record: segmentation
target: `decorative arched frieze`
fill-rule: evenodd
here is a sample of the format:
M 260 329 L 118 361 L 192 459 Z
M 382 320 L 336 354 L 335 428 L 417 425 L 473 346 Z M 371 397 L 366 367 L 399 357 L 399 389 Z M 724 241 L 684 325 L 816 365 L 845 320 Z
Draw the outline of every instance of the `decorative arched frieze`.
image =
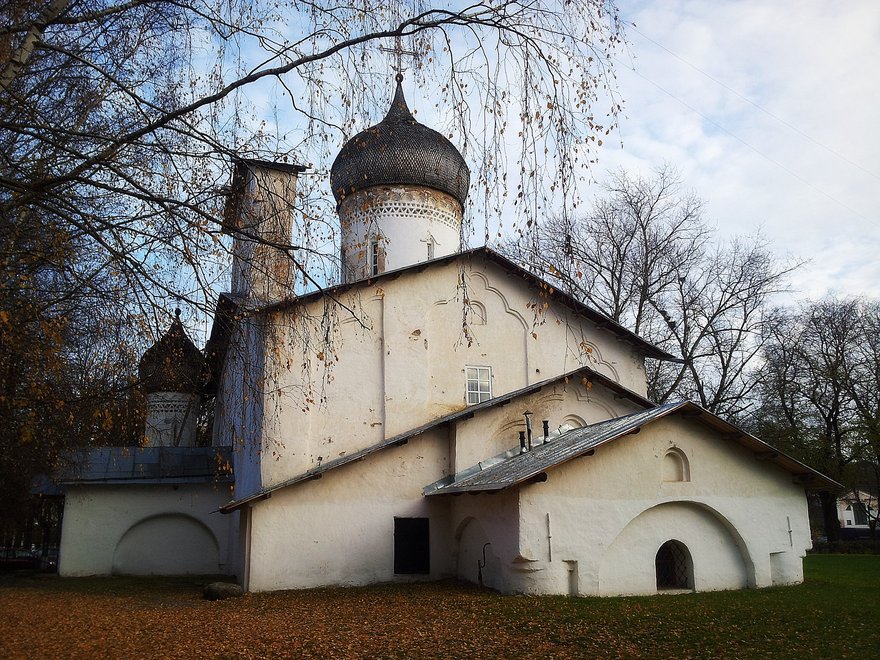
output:
M 568 356 L 579 366 L 587 366 L 619 383 L 620 378 L 615 366 L 604 357 L 597 344 L 584 336 L 583 328 L 569 324 L 567 328 L 566 348 Z
M 495 287 L 490 284 L 487 276 L 483 273 L 479 271 L 472 271 L 469 277 L 480 281 L 484 290 L 495 295 L 501 302 L 504 308 L 506 314 L 511 315 L 519 321 L 524 331 L 527 331 L 529 326 L 525 319 L 519 312 L 512 308 L 507 298 L 501 290 Z

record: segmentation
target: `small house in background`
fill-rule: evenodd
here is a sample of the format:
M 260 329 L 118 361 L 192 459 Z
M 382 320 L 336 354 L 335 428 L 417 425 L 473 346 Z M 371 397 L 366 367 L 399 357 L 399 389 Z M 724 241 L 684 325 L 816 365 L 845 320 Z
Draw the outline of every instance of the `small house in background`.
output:
M 841 530 L 840 534 L 842 539 L 869 539 L 874 538 L 874 531 L 880 518 L 880 511 L 878 511 L 878 497 L 867 492 L 854 490 L 847 493 L 837 500 L 837 509 Z

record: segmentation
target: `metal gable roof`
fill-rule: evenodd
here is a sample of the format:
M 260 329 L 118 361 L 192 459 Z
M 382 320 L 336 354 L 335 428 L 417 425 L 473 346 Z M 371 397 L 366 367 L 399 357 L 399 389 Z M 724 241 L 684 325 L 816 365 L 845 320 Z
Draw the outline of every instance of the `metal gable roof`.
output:
M 217 481 L 232 481 L 232 447 L 102 447 L 69 452 L 65 457 L 63 465 L 55 479 L 57 483 L 65 485 L 99 484 L 162 483 L 193 483 Z
M 571 431 L 520 454 L 472 473 L 448 484 L 426 488 L 426 496 L 468 493 L 490 493 L 531 482 L 546 480 L 545 471 L 575 458 L 591 454 L 598 446 L 639 432 L 642 426 L 674 413 L 684 413 L 723 434 L 723 439 L 737 442 L 754 452 L 758 458 L 772 461 L 790 472 L 806 486 L 819 489 L 839 490 L 841 485 L 793 458 L 782 453 L 691 402 L 681 401 L 666 404 Z

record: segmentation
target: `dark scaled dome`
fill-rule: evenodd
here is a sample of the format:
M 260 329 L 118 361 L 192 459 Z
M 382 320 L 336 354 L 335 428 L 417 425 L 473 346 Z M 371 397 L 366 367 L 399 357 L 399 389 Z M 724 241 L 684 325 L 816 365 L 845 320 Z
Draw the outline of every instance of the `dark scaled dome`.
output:
M 186 334 L 180 319 L 180 310 L 177 310 L 176 317 L 167 332 L 151 347 L 143 355 L 139 364 L 139 378 L 146 393 L 161 392 L 173 392 L 194 393 L 200 384 L 204 362 L 203 355 Z
M 331 170 L 331 187 L 337 202 L 358 191 L 377 185 L 412 185 L 429 187 L 448 193 L 464 206 L 469 184 L 469 170 L 462 156 L 453 144 L 441 134 L 417 122 L 408 109 L 401 86 L 402 75 L 398 74 L 396 92 L 388 113 L 380 123 L 357 134 L 345 144 L 333 163 Z

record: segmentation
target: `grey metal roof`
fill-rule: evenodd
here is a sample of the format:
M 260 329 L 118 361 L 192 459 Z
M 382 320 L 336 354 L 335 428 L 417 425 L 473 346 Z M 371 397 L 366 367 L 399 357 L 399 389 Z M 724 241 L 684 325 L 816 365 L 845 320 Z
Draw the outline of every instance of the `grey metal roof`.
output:
M 398 75 L 395 95 L 386 117 L 378 124 L 359 133 L 345 143 L 331 167 L 331 188 L 337 202 L 357 191 L 379 185 L 407 184 L 431 187 L 452 195 L 463 207 L 468 191 L 470 174 L 466 163 L 457 148 L 442 134 L 417 122 L 408 109 L 401 86 L 402 76 Z
M 805 484 L 815 488 L 835 490 L 841 488 L 840 484 L 777 450 L 689 401 L 680 401 L 661 405 L 653 408 L 570 431 L 530 450 L 484 468 L 466 472 L 467 476 L 443 485 L 432 485 L 425 489 L 426 496 L 467 493 L 495 492 L 534 480 L 544 481 L 546 470 L 578 457 L 589 454 L 602 444 L 639 432 L 642 426 L 674 413 L 686 413 L 689 417 L 699 420 L 720 433 L 725 440 L 735 441 L 754 452 L 758 458 L 772 461 L 790 472 Z
M 488 467 L 425 494 L 428 495 L 451 494 L 469 492 L 491 492 L 501 490 L 535 478 L 547 469 L 588 453 L 599 445 L 632 432 L 644 424 L 665 415 L 679 407 L 680 403 L 668 404 L 572 430 L 530 450 Z
M 544 380 L 483 402 L 464 407 L 460 410 L 435 419 L 375 444 L 324 463 L 306 472 L 245 497 L 230 502 L 220 508 L 221 513 L 229 513 L 247 504 L 269 498 L 272 492 L 299 483 L 321 477 L 324 473 L 347 464 L 364 459 L 368 455 L 387 448 L 406 444 L 408 440 L 439 426 L 472 417 L 480 411 L 509 404 L 516 398 L 538 391 L 544 387 L 580 377 L 586 377 L 607 387 L 622 397 L 644 406 L 654 406 L 652 402 L 609 378 L 587 367 L 583 367 L 553 378 Z
M 230 481 L 232 474 L 232 447 L 102 447 L 93 449 L 74 451 L 67 455 L 55 479 L 57 483 L 68 485 L 84 484 L 159 483 L 194 483 L 214 481 Z

